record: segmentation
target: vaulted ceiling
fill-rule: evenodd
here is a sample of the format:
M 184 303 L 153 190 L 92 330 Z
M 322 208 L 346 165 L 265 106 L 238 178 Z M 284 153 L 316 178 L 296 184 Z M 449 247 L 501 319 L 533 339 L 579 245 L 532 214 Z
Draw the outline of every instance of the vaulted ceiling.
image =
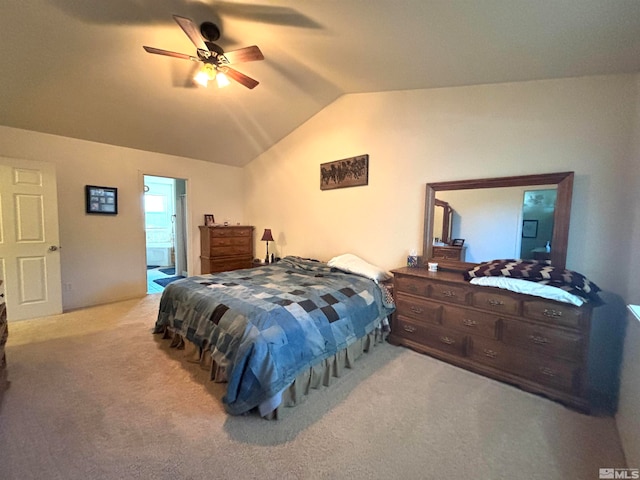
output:
M 263 0 L 259 1 L 121 0 L 97 1 L 59 0 L 4 0 L 0 5 L 0 125 L 238 166 L 247 164 L 341 95 L 351 93 L 443 87 L 640 71 L 640 0 Z M 194 55 L 195 47 L 171 17 L 175 14 L 190 18 L 197 24 L 211 20 L 223 31 L 218 44 L 227 51 L 258 44 L 266 60 L 236 65 L 236 69 L 261 82 L 252 90 L 235 83 L 223 89 L 192 87 L 193 62 L 144 52 L 143 45 Z

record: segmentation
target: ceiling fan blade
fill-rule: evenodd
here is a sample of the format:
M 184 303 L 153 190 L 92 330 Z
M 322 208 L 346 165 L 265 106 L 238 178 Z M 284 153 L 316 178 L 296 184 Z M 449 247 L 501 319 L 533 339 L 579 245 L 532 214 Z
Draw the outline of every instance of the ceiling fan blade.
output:
M 196 47 L 196 48 L 200 50 L 209 51 L 203 39 L 200 34 L 197 26 L 190 19 L 176 15 L 172 15 L 174 19 Z
M 259 83 L 259 82 L 245 75 L 240 72 L 229 67 L 224 67 L 220 69 L 224 74 L 246 87 L 252 89 L 256 87 Z
M 198 57 L 195 57 L 185 54 L 174 52 L 147 46 L 143 46 L 144 50 L 149 53 L 163 55 L 183 59 L 195 61 L 199 61 Z
M 264 56 L 258 47 L 254 45 L 254 46 L 247 47 L 232 51 L 225 52 L 222 57 L 227 59 L 227 63 L 222 58 L 218 57 L 221 63 L 225 63 L 233 64 L 253 61 L 264 60 Z

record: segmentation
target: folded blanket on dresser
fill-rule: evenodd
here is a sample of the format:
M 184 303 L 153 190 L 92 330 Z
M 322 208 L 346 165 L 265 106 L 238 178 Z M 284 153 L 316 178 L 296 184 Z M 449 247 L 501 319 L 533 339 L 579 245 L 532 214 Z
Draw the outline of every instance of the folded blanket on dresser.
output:
M 494 260 L 480 264 L 465 273 L 466 279 L 494 276 L 501 276 L 521 279 L 559 288 L 565 291 L 589 301 L 598 303 L 602 302 L 598 295 L 601 290 L 597 285 L 578 272 L 565 269 L 560 269 L 551 265 L 546 261 L 525 260 L 517 259 L 504 259 L 502 260 Z

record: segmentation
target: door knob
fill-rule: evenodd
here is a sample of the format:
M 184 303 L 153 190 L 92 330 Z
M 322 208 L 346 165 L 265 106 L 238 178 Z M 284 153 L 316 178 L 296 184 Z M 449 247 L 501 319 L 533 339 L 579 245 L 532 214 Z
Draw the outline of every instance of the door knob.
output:
M 51 252 L 57 251 L 57 250 L 62 247 L 60 247 L 54 245 L 50 246 L 48 250 Z

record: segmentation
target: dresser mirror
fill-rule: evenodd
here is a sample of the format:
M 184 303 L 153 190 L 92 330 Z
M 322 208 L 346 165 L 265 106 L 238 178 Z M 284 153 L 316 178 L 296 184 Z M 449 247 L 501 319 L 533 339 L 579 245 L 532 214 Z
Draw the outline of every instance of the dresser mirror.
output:
M 437 261 L 442 267 L 461 270 L 473 264 L 500 258 L 530 258 L 550 260 L 552 265 L 565 268 L 574 172 L 555 173 L 465 180 L 431 183 L 426 186 L 423 252 L 426 261 Z M 434 259 L 434 245 L 450 244 L 452 238 L 464 238 L 467 252 L 465 261 Z M 460 207 L 456 210 L 456 201 Z
M 453 216 L 453 211 L 448 202 L 436 198 L 435 200 L 434 217 L 434 242 L 438 243 L 440 242 L 448 244 L 450 242 Z

